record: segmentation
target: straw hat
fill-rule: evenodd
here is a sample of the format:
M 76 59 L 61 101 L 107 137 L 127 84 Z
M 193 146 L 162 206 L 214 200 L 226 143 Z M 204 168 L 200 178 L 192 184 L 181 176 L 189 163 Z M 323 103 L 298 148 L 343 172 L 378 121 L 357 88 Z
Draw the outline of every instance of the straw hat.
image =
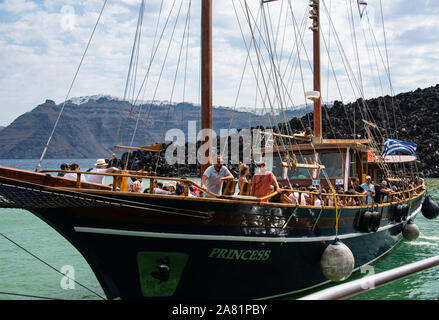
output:
M 104 160 L 106 159 L 97 159 L 96 164 L 95 162 L 95 166 L 98 166 L 107 165 L 106 161 Z

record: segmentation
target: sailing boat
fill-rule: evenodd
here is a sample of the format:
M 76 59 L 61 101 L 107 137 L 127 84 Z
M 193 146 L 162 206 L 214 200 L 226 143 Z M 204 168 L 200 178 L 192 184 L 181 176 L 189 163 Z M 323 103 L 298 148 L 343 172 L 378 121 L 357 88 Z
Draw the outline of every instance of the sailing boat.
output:
M 310 2 L 314 51 L 314 89 L 305 95 L 314 102 L 314 127 L 311 133 L 296 134 L 276 132 L 272 135 L 281 142 L 274 147 L 272 170 L 277 173 L 282 189 L 262 198 L 247 196 L 209 194 L 213 197 L 189 197 L 188 190 L 191 185 L 202 188 L 191 180 L 160 177 L 144 172 L 123 170 L 118 174 L 93 173 L 99 175 L 112 175 L 115 183 L 111 186 L 81 181 L 81 175 L 90 173 L 78 171 L 76 181 L 39 171 L 33 172 L 0 166 L 0 207 L 22 208 L 28 210 L 46 222 L 70 242 L 85 258 L 109 299 L 239 299 L 272 298 L 303 293 L 333 281 L 343 280 L 360 267 L 373 262 L 392 250 L 403 237 L 402 232 L 412 225 L 411 221 L 421 210 L 426 189 L 422 181 L 411 187 L 405 187 L 405 177 L 391 177 L 383 158 L 376 156 L 372 162 L 367 160 L 375 148 L 369 139 L 324 139 L 322 129 L 320 63 L 320 0 Z M 212 0 L 202 0 L 202 129 L 212 129 Z M 352 180 L 357 176 L 364 183 L 368 174 L 375 180 L 382 176 L 404 185 L 403 189 L 388 194 L 387 201 L 367 202 L 364 195 L 335 193 L 337 184 L 347 191 Z M 157 179 L 177 181 L 185 186 L 184 196 L 155 194 L 152 187 L 149 193 L 127 193 L 126 183 L 129 178 L 149 179 L 151 187 Z M 299 199 L 321 197 L 321 204 L 299 202 L 295 204 L 266 201 L 278 194 L 292 192 L 299 194 Z M 298 189 L 296 185 L 307 186 L 311 184 L 331 190 L 326 193 Z M 157 152 L 158 146 L 145 146 L 134 150 Z M 336 259 L 340 248 L 345 259 Z M 212 138 L 207 136 L 203 143 L 212 144 Z M 291 139 L 300 140 L 298 144 L 287 144 Z M 270 5 L 270 1 L 262 1 L 261 6 Z

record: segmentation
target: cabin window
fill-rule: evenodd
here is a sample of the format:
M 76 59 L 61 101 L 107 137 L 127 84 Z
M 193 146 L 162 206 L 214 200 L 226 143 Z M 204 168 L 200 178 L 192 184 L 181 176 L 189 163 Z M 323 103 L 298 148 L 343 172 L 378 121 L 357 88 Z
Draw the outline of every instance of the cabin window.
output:
M 356 154 L 352 149 L 350 152 L 350 177 L 355 177 L 357 173 L 356 172 Z
M 333 153 L 319 153 L 319 159 L 321 164 L 325 166 L 325 170 L 327 175 L 331 178 L 338 177 L 343 177 L 343 157 L 341 153 L 331 152 Z M 323 172 L 321 170 L 320 174 L 320 178 L 324 178 L 325 176 Z

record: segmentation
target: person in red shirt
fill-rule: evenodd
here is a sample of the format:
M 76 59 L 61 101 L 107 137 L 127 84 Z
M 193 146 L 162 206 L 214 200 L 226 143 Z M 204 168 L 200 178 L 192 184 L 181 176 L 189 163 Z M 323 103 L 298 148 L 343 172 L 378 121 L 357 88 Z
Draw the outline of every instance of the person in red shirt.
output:
M 266 165 L 265 161 L 261 161 L 256 164 L 257 168 L 253 177 L 251 186 L 252 190 L 252 195 L 256 197 L 263 197 L 271 194 L 270 187 L 272 184 L 274 187 L 274 191 L 277 191 L 279 188 L 279 186 L 276 178 L 272 172 L 266 169 Z

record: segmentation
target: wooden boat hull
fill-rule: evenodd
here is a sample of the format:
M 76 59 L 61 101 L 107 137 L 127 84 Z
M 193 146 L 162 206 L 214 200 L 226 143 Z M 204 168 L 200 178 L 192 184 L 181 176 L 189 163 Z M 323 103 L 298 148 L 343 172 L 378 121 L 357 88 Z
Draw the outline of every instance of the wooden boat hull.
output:
M 76 247 L 90 265 L 108 298 L 135 299 L 250 299 L 275 297 L 302 292 L 328 282 L 320 270 L 320 258 L 327 245 L 335 239 L 335 208 L 303 207 L 271 203 L 258 203 L 241 201 L 126 193 L 87 189 L 81 190 L 46 186 L 8 178 L 0 177 L 0 194 L 12 205 L 29 210 L 49 224 Z M 410 200 L 410 211 L 408 217 L 399 222 L 394 221 L 393 214 L 396 204 L 381 205 L 374 208 L 356 207 L 342 209 L 340 213 L 338 236 L 351 250 L 355 258 L 355 268 L 370 263 L 392 249 L 402 238 L 401 231 L 408 218 L 413 217 L 420 211 L 423 193 Z M 380 228 L 375 232 L 366 233 L 358 231 L 359 216 L 366 210 L 373 210 L 381 213 Z

